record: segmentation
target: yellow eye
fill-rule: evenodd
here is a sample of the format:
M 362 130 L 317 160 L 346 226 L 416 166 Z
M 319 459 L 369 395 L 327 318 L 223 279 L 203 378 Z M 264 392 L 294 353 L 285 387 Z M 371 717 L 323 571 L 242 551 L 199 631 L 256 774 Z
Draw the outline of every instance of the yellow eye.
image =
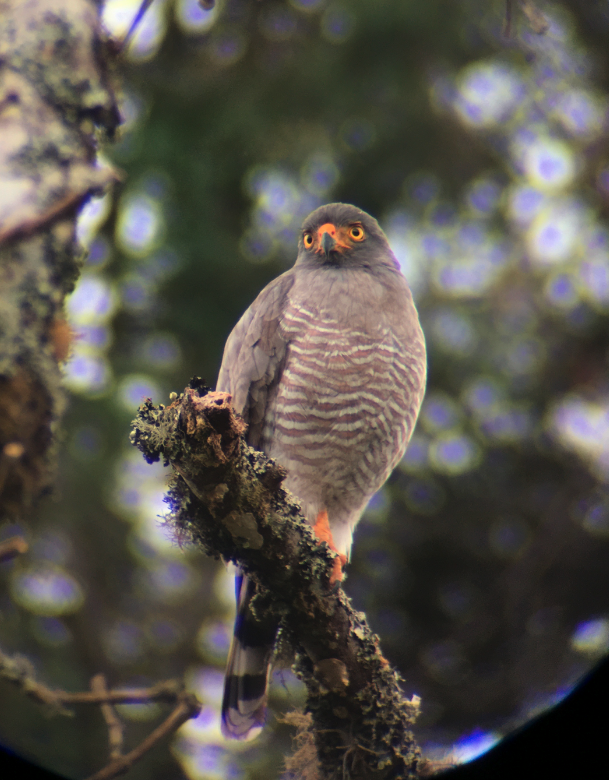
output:
M 349 236 L 355 241 L 360 241 L 364 240 L 365 236 L 364 232 L 361 226 L 356 225 L 349 228 Z
M 306 248 L 310 248 L 313 244 L 313 235 L 310 233 L 306 233 L 305 232 L 303 242 L 304 240 L 304 245 Z

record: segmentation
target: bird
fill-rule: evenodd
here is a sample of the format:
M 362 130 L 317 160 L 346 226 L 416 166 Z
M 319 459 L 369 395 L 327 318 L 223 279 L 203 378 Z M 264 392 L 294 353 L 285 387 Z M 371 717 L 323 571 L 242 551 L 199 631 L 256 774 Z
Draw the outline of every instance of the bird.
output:
M 304 220 L 298 241 L 298 254 L 294 266 L 269 283 L 242 316 L 226 341 L 216 389 L 231 394 L 233 406 L 247 424 L 247 443 L 281 464 L 288 471 L 284 486 L 299 500 L 305 518 L 318 536 L 338 554 L 331 582 L 339 582 L 350 552 L 354 530 L 371 497 L 379 490 L 403 456 L 415 425 L 425 391 L 427 363 L 425 341 L 410 288 L 377 220 L 354 205 L 333 203 L 318 207 Z M 264 727 L 268 685 L 278 627 L 273 620 L 255 614 L 256 584 L 242 572 L 236 576 L 237 615 L 226 668 L 221 720 L 224 737 L 249 741 Z

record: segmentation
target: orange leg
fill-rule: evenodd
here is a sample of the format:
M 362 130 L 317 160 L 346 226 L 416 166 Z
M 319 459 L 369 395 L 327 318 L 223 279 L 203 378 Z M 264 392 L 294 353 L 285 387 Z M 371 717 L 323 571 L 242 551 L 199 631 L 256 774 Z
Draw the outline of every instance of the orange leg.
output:
M 320 542 L 325 541 L 328 545 L 338 556 L 335 560 L 330 580 L 330 584 L 332 585 L 343 580 L 343 568 L 346 564 L 347 560 L 346 556 L 338 552 L 334 544 L 326 510 L 322 510 L 318 513 L 313 530 Z

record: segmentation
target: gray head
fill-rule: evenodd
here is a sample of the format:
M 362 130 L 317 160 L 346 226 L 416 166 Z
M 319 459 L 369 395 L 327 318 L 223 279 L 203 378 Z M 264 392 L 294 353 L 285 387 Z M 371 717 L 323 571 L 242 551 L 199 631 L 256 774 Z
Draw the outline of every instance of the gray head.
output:
M 372 268 L 381 264 L 396 270 L 399 266 L 390 248 L 385 235 L 375 219 L 357 207 L 348 204 L 334 203 L 322 206 L 314 211 L 304 220 L 298 246 L 299 250 L 297 264 L 316 265 L 350 266 Z

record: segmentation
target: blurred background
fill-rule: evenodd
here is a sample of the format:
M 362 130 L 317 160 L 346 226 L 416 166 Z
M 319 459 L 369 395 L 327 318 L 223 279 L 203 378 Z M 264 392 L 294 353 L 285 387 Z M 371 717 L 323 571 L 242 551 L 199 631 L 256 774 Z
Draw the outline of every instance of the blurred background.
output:
M 111 686 L 140 686 L 183 675 L 205 704 L 201 716 L 182 727 L 169 747 L 162 743 L 130 772 L 131 778 L 265 780 L 281 776 L 282 756 L 290 750 L 290 730 L 275 718 L 304 702 L 303 690 L 289 670 L 274 674 L 269 727 L 253 745 L 224 742 L 218 723 L 223 670 L 234 618 L 232 575 L 220 564 L 174 542 L 163 524 L 165 470 L 147 464 L 128 442 L 130 420 L 144 397 L 163 403 L 197 374 L 214 386 L 226 337 L 243 311 L 267 282 L 293 264 L 299 223 L 316 205 L 337 200 L 353 203 L 377 216 L 413 289 L 429 348 L 429 382 L 426 400 L 409 451 L 385 487 L 373 499 L 357 531 L 345 588 L 381 638 L 383 652 L 404 676 L 404 693 L 423 697 L 417 737 L 427 756 L 468 759 L 487 749 L 517 725 L 564 697 L 609 646 L 609 70 L 609 3 L 513 3 L 510 35 L 506 37 L 504 0 L 406 2 L 402 0 L 225 0 L 206 12 L 193 0 L 154 0 L 126 53 L 121 139 L 100 158 L 125 171 L 124 185 L 83 208 L 78 232 L 89 253 L 78 287 L 68 300 L 68 316 L 77 336 L 64 376 L 71 402 L 62 426 L 58 490 L 21 526 L 0 526 L 0 540 L 21 531 L 31 543 L 30 554 L 0 567 L 0 638 L 4 651 L 27 655 L 50 687 L 85 690 L 93 673 L 104 672 Z M 3 686 L 0 740 L 24 756 L 75 779 L 106 763 L 106 730 L 98 709 L 79 710 L 77 719 L 48 718 L 37 705 Z M 119 707 L 132 748 L 166 712 L 161 705 Z M 107 0 L 103 12 L 104 26 L 119 39 L 130 25 L 139 2 Z

